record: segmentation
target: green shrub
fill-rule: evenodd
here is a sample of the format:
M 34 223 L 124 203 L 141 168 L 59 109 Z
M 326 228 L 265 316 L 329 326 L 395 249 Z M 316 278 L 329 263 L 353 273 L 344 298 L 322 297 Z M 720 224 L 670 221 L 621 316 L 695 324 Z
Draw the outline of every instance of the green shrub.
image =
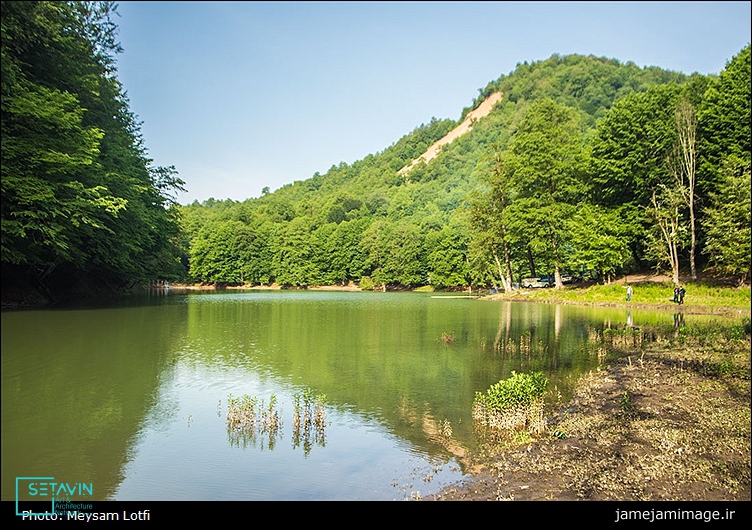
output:
M 475 421 L 486 427 L 490 427 L 499 430 L 512 432 L 524 429 L 534 432 L 540 432 L 544 429 L 543 410 L 543 398 L 549 380 L 540 372 L 528 374 L 520 374 L 512 371 L 511 376 L 489 387 L 485 394 L 477 392 L 473 404 L 473 417 Z
M 498 412 L 530 404 L 542 398 L 548 382 L 547 378 L 540 372 L 528 374 L 523 374 L 512 371 L 510 377 L 493 385 L 487 390 L 486 394 L 476 393 L 476 400 L 482 400 L 489 409 Z

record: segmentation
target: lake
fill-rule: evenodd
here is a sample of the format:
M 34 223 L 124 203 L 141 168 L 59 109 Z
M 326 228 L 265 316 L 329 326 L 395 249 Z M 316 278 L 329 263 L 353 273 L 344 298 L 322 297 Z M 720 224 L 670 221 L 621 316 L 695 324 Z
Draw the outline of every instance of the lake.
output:
M 639 325 L 674 319 L 670 312 L 467 299 L 424 293 L 301 291 L 220 291 L 181 293 L 173 289 L 102 305 L 2 312 L 2 500 L 15 499 L 16 477 L 54 477 L 58 482 L 91 484 L 93 500 L 404 500 L 434 493 L 468 474 L 462 454 L 476 445 L 470 412 L 475 394 L 515 372 L 543 371 L 549 379 L 549 399 L 567 399 L 578 376 L 597 367 L 598 360 L 588 342 L 589 330 L 606 326 Z M 228 427 L 228 407 L 245 399 L 255 423 L 238 430 Z M 306 413 L 318 408 L 318 424 L 305 423 Z

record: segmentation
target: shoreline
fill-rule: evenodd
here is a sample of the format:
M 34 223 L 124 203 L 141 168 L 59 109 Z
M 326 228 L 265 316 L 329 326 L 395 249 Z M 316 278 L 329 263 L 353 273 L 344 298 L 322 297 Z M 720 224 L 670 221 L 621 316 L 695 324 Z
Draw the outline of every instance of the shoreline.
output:
M 752 316 L 752 308 L 724 307 L 713 307 L 701 304 L 687 303 L 680 305 L 669 303 L 656 303 L 566 300 L 562 298 L 555 298 L 542 299 L 529 296 L 533 292 L 529 290 L 518 290 L 511 294 L 500 293 L 492 294 L 481 292 L 472 296 L 477 300 L 486 301 L 499 301 L 528 302 L 599 307 L 609 307 L 629 309 L 651 310 L 722 316 L 733 318 L 737 317 Z M 175 291 L 248 290 L 332 291 L 345 292 L 361 292 L 366 291 L 352 282 L 346 286 L 339 285 L 299 287 L 287 288 L 276 284 L 252 286 L 248 285 L 219 286 L 212 284 L 207 285 L 199 284 L 173 284 L 168 288 Z M 637 284 L 644 282 L 651 282 L 662 283 L 666 278 L 662 276 L 653 276 L 646 280 L 644 275 L 639 276 L 632 276 L 628 283 Z M 466 293 L 466 291 L 429 291 L 435 293 L 442 293 L 443 297 L 452 297 L 448 293 L 461 292 Z M 622 278 L 615 284 L 627 281 Z
M 421 500 L 430 501 L 751 501 L 752 461 L 750 444 L 750 336 L 730 338 L 722 333 L 709 338 L 704 335 L 686 337 L 681 341 L 659 340 L 628 346 L 614 343 L 597 355 L 604 360 L 599 366 L 579 379 L 572 398 L 548 411 L 546 433 L 516 444 L 498 446 L 490 442 L 475 456 L 471 470 L 464 478 Z

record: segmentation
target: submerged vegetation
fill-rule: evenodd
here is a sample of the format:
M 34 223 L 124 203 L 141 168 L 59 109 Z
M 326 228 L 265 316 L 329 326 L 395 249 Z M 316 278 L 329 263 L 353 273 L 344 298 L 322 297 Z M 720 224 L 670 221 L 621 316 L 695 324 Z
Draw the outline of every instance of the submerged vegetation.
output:
M 325 406 L 327 397 L 323 394 L 314 394 L 310 388 L 307 388 L 302 395 L 297 392 L 294 396 L 293 433 L 293 449 L 302 445 L 305 456 L 309 454 L 314 443 L 319 446 L 324 447 L 326 443 L 325 431 L 326 423 Z
M 268 404 L 254 396 L 246 395 L 234 397 L 231 393 L 228 397 L 226 419 L 228 435 L 231 445 L 245 447 L 249 445 L 254 446 L 260 443 L 262 448 L 274 449 L 282 434 L 283 423 L 280 410 L 277 409 L 277 397 L 273 393 L 270 397 Z M 308 387 L 302 394 L 297 392 L 294 396 L 294 408 L 292 420 L 292 448 L 303 447 L 305 456 L 308 456 L 314 444 L 324 447 L 326 442 L 325 430 L 326 424 L 326 395 L 316 394 Z
M 279 412 L 276 408 L 277 400 L 274 394 L 270 396 L 268 406 L 261 400 L 246 394 L 240 397 L 228 396 L 228 402 L 226 419 L 229 439 L 232 445 L 245 447 L 249 445 L 255 445 L 262 436 L 261 445 L 273 450 L 277 441 L 281 436 L 282 422 Z
M 544 395 L 549 380 L 540 372 L 528 373 L 518 373 L 512 371 L 511 376 L 492 385 L 484 394 L 477 392 L 474 400 L 472 413 L 473 419 L 481 429 L 490 429 L 495 432 L 508 436 L 524 430 L 532 434 L 537 434 L 543 431 L 545 425 L 543 412 L 544 406 Z

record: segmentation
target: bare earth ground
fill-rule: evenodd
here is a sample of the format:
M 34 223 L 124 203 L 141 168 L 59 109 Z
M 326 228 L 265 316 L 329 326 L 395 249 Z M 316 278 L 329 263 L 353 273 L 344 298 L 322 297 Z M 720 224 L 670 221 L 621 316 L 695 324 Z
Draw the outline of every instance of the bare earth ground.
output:
M 750 399 L 749 350 L 743 355 L 744 375 L 713 375 L 703 360 L 709 356 L 702 348 L 684 352 L 660 343 L 643 344 L 643 347 L 622 350 L 605 358 L 598 370 L 582 378 L 577 384 L 573 398 L 550 415 L 546 431 L 539 439 L 506 449 L 490 446 L 486 454 L 475 456 L 482 469 L 471 478 L 424 499 L 477 501 L 500 500 L 620 500 L 729 501 L 752 500 L 750 490 Z

